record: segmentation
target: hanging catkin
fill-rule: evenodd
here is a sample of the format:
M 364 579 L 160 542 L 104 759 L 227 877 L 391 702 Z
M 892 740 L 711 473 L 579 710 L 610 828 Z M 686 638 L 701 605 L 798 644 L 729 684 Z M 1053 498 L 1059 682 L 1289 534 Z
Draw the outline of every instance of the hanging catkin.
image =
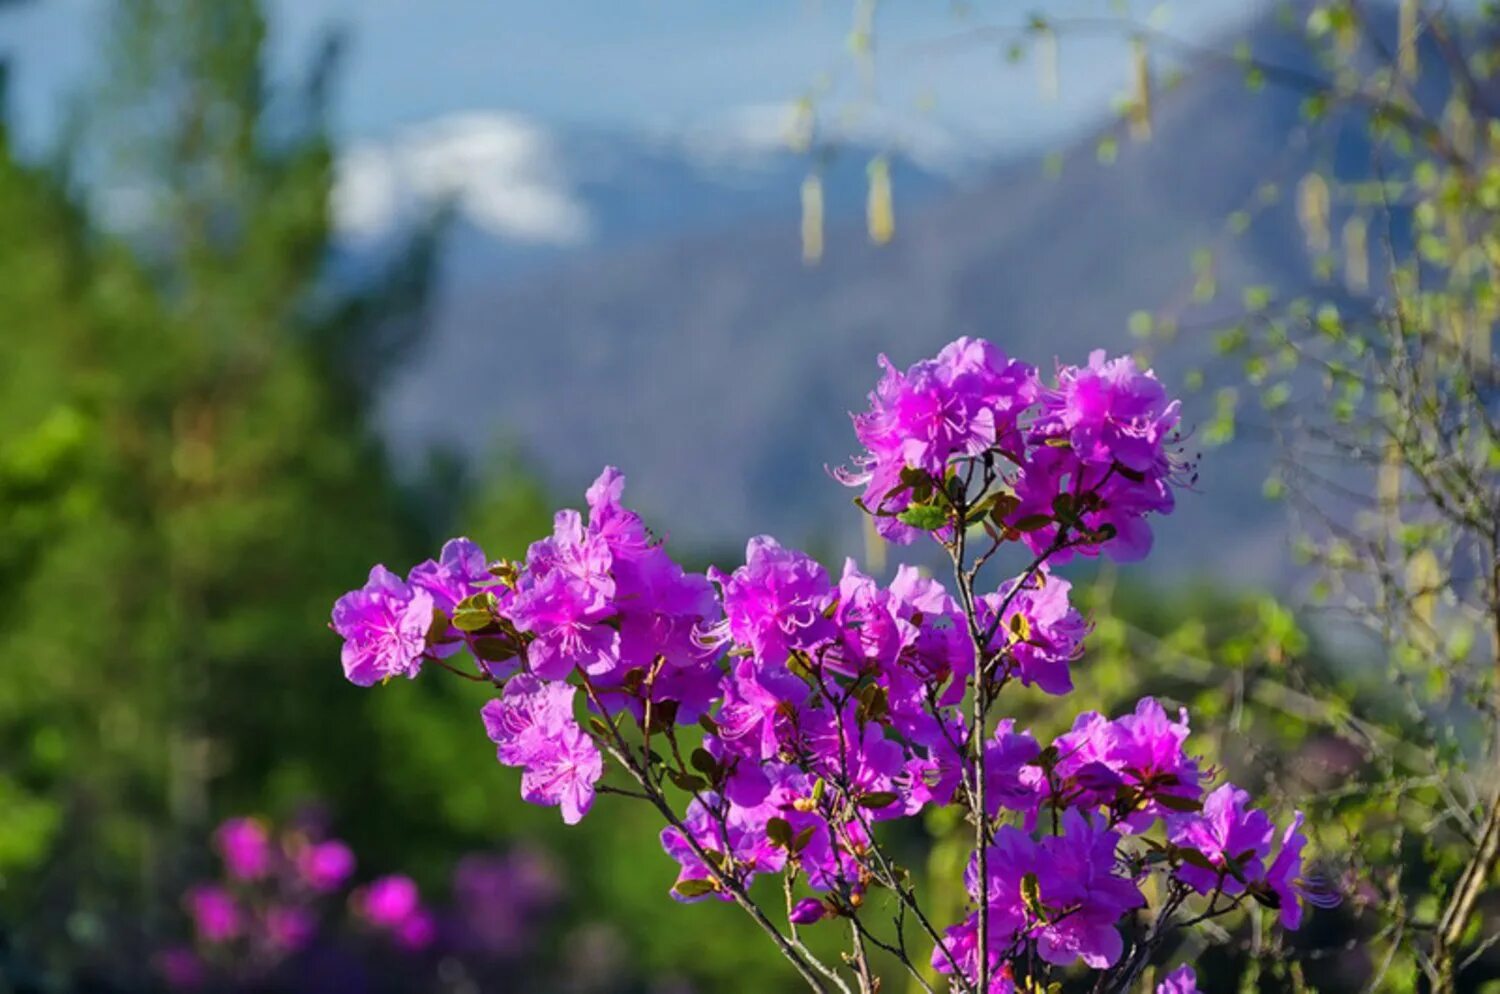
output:
M 891 241 L 895 228 L 889 160 L 882 154 L 872 159 L 868 166 L 867 227 L 870 240 L 877 245 L 884 245 Z
M 823 252 L 823 219 L 824 211 L 822 183 L 820 177 L 815 173 L 810 173 L 803 181 L 801 189 L 801 233 L 803 260 L 806 264 L 814 265 L 821 259 Z

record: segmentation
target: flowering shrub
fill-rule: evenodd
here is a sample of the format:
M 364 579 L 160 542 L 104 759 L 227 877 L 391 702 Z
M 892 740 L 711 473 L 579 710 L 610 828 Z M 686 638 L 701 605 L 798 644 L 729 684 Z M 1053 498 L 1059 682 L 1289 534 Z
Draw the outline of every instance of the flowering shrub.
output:
M 218 879 L 193 884 L 181 901 L 191 923 L 193 941 L 160 950 L 154 959 L 159 975 L 174 990 L 373 990 L 385 987 L 371 977 L 372 964 L 379 964 L 396 989 L 410 989 L 396 978 L 418 979 L 430 963 L 446 962 L 472 976 L 488 968 L 501 968 L 514 980 L 514 969 L 504 965 L 522 951 L 540 919 L 557 900 L 559 888 L 549 866 L 530 853 L 473 854 L 458 862 L 453 879 L 454 906 L 440 911 L 424 900 L 412 878 L 395 873 L 351 887 L 357 864 L 352 850 L 341 840 L 323 837 L 312 825 L 295 825 L 278 832 L 260 819 L 240 817 L 222 823 L 212 837 L 223 870 Z
M 1175 490 L 1193 477 L 1177 436 L 1178 407 L 1151 373 L 1097 351 L 1084 367 L 1061 367 L 1049 381 L 984 340 L 961 339 L 902 373 L 883 358 L 884 375 L 853 427 L 864 449 L 839 476 L 889 541 L 936 540 L 952 559 L 952 587 L 903 565 L 885 585 L 848 562 L 835 580 L 813 559 L 764 535 L 749 540 L 744 564 L 730 572 L 687 573 L 623 503 L 624 477 L 608 467 L 586 493 L 587 514 L 565 509 L 521 562 L 492 562 L 468 539 L 456 539 L 403 580 L 380 566 L 332 612 L 348 679 L 363 686 L 437 667 L 498 688 L 481 717 L 501 764 L 519 768 L 524 799 L 556 807 L 569 825 L 586 816 L 601 791 L 651 804 L 665 821 L 660 844 L 679 865 L 676 900 L 733 902 L 749 913 L 813 990 L 876 990 L 868 948 L 891 954 L 928 990 L 934 989 L 906 937 L 918 931 L 930 948 L 930 966 L 956 991 L 1041 990 L 1065 969 L 1098 970 L 1097 991 L 1125 992 L 1174 930 L 1259 901 L 1295 928 L 1309 893 L 1301 879 L 1300 815 L 1283 830 L 1188 751 L 1189 718 L 1147 698 L 1127 715 L 1080 714 L 1067 733 L 1044 743 L 1001 714 L 1004 690 L 1014 683 L 1065 696 L 1089 627 L 1051 567 L 1076 555 L 1138 560 L 1151 548 L 1150 516 L 1172 510 Z M 932 920 L 908 873 L 882 843 L 882 825 L 946 805 L 962 809 L 974 829 L 973 850 L 964 878 L 972 909 L 956 924 Z M 849 928 L 850 952 L 838 967 L 819 961 L 800 939 L 799 929 L 839 919 Z M 1024 570 L 996 584 L 983 583 L 984 569 L 1007 547 L 1024 550 Z M 751 897 L 753 882 L 779 876 L 787 907 L 775 915 Z M 873 891 L 888 893 L 895 919 L 886 929 L 865 911 Z M 1193 990 L 1191 972 L 1173 974 L 1162 990 Z

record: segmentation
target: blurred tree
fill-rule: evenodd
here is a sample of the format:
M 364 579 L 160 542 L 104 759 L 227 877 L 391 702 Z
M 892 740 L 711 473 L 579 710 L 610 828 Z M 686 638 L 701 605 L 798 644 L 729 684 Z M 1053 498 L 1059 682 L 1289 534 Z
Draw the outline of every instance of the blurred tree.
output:
M 1267 492 L 1288 499 L 1297 515 L 1300 554 L 1318 570 L 1313 601 L 1373 638 L 1395 713 L 1371 714 L 1338 686 L 1322 680 L 1323 722 L 1364 757 L 1358 776 L 1312 797 L 1311 820 L 1324 846 L 1342 853 L 1353 867 L 1352 919 L 1363 942 L 1337 983 L 1372 990 L 1473 991 L 1500 978 L 1495 900 L 1500 869 L 1500 358 L 1495 349 L 1500 303 L 1500 85 L 1500 6 L 1486 2 L 1466 8 L 1408 0 L 1389 6 L 1340 0 L 1287 5 L 1288 23 L 1307 45 L 1309 70 L 1261 59 L 1247 48 L 1236 54 L 1252 86 L 1290 86 L 1303 93 L 1304 137 L 1321 152 L 1297 183 L 1295 205 L 1317 290 L 1294 296 L 1274 287 L 1252 288 L 1216 339 L 1249 389 L 1223 383 L 1213 435 L 1230 438 L 1241 415 L 1274 428 L 1283 453 Z M 1280 984 L 1289 976 L 1283 962 L 1246 968 Z M 1207 256 L 1196 297 L 1213 298 L 1212 257 Z M 1170 312 L 1153 320 L 1157 329 L 1182 334 Z
M 145 967 L 138 956 L 105 962 L 157 927 L 154 917 L 214 806 L 262 806 L 304 791 L 337 789 L 351 798 L 370 785 L 363 699 L 344 692 L 324 626 L 330 600 L 358 579 L 369 547 L 408 558 L 418 536 L 364 418 L 374 383 L 418 327 L 433 240 L 422 236 L 362 285 L 342 288 L 329 278 L 331 151 L 322 127 L 322 102 L 336 47 L 331 44 L 300 91 L 274 94 L 261 77 L 262 16 L 249 0 L 131 0 L 118 6 L 108 87 L 77 148 L 78 171 L 112 210 L 110 228 L 99 226 L 62 179 L 20 165 L 0 138 L 0 325 L 7 329 L 0 395 L 0 650 L 10 662 L 0 697 L 3 908 L 39 956 L 97 957 L 116 985 Z M 325 734 L 334 719 L 346 735 Z

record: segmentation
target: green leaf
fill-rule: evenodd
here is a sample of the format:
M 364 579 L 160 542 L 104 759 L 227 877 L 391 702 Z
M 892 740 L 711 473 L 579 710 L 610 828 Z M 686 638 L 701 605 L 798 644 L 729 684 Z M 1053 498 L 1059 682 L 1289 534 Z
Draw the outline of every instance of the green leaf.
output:
M 483 590 L 459 602 L 455 607 L 452 620 L 454 627 L 467 633 L 478 632 L 494 622 L 493 608 L 497 602 L 494 594 Z
M 933 531 L 948 525 L 948 514 L 945 508 L 929 504 L 913 504 L 898 515 L 898 519 L 903 523 L 921 530 Z
M 516 656 L 516 649 L 513 643 L 508 639 L 496 637 L 476 637 L 470 643 L 471 652 L 479 659 L 492 662 L 498 662 L 510 659 Z
M 1196 812 L 1202 810 L 1202 805 L 1197 799 L 1167 794 L 1156 796 L 1155 800 L 1158 805 L 1171 811 L 1184 812 Z
M 1281 906 L 1281 898 L 1274 890 L 1263 884 L 1252 884 L 1248 889 L 1249 893 L 1261 905 L 1272 910 L 1279 910 Z
M 436 643 L 444 637 L 449 626 L 449 620 L 446 614 L 438 608 L 434 608 L 432 619 L 425 637 L 426 642 L 430 645 Z
M 898 800 L 899 795 L 894 792 L 886 791 L 879 791 L 865 794 L 860 797 L 857 802 L 861 807 L 876 809 L 886 807 Z
M 1173 852 L 1181 861 L 1189 865 L 1211 872 L 1218 872 L 1218 868 L 1202 853 L 1195 849 L 1184 847 L 1176 847 Z
M 1033 532 L 1049 525 L 1054 521 L 1051 516 L 1043 514 L 1034 514 L 1025 516 L 1011 523 L 1010 527 L 1019 532 Z
M 702 778 L 677 770 L 668 770 L 668 777 L 674 785 L 685 791 L 694 792 L 706 789 L 709 784 Z
M 785 818 L 774 817 L 768 820 L 766 827 L 767 838 L 774 844 L 782 848 L 791 849 L 794 840 L 791 825 Z
M 1024 906 L 1032 916 L 1038 919 L 1046 918 L 1045 909 L 1041 900 L 1038 876 L 1032 872 L 1028 872 L 1023 877 L 1021 883 L 1021 894 Z
M 717 892 L 718 888 L 712 880 L 706 879 L 691 879 L 677 882 L 673 888 L 673 892 L 686 899 L 692 899 L 708 895 Z
M 717 780 L 720 773 L 720 767 L 718 761 L 705 749 L 700 747 L 694 749 L 690 758 L 691 765 L 711 781 Z

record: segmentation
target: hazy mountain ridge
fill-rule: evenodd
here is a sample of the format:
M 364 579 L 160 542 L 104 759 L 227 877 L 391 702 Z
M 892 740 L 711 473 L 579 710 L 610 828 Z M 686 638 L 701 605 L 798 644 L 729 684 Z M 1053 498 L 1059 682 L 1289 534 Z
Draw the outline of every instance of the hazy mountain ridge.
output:
M 863 408 L 882 351 L 904 365 L 961 334 L 984 335 L 1037 365 L 1083 360 L 1090 348 L 1135 348 L 1126 328 L 1130 313 L 1188 302 L 1192 252 L 1212 245 L 1223 299 L 1238 303 L 1241 288 L 1258 283 L 1298 289 L 1309 281 L 1302 238 L 1288 205 L 1267 207 L 1241 238 L 1226 236 L 1225 218 L 1252 203 L 1266 180 L 1290 190 L 1313 162 L 1298 140 L 1300 95 L 1275 88 L 1250 93 L 1236 70 L 1203 70 L 1158 100 L 1149 142 L 1121 139 L 1116 163 L 1097 162 L 1092 136 L 1068 151 L 1060 176 L 1048 178 L 1039 157 L 1013 162 L 942 193 L 908 197 L 897 178 L 897 239 L 887 247 L 870 246 L 857 219 L 832 220 L 822 264 L 804 267 L 798 250 L 795 173 L 771 174 L 786 205 L 761 220 L 583 250 L 519 281 L 455 279 L 439 305 L 435 338 L 389 392 L 384 418 L 399 448 L 440 440 L 477 454 L 499 437 L 518 443 L 564 493 L 579 492 L 605 462 L 619 465 L 631 479 L 632 500 L 681 542 L 718 548 L 764 530 L 832 552 L 859 551 L 860 525 L 846 492 L 823 471 L 846 460 L 855 445 L 846 412 Z M 1280 560 L 1281 512 L 1259 499 L 1265 454 L 1238 443 L 1205 459 L 1201 495 L 1184 495 L 1181 513 L 1163 524 L 1156 569 L 1207 568 L 1231 578 L 1265 578 Z M 1172 383 L 1204 354 L 1204 343 L 1190 339 L 1158 358 L 1157 369 Z M 831 198 L 859 203 L 862 176 L 832 184 Z M 1214 563 L 1203 559 L 1203 539 L 1214 541 Z M 1188 307 L 1185 318 L 1202 321 L 1205 309 Z

